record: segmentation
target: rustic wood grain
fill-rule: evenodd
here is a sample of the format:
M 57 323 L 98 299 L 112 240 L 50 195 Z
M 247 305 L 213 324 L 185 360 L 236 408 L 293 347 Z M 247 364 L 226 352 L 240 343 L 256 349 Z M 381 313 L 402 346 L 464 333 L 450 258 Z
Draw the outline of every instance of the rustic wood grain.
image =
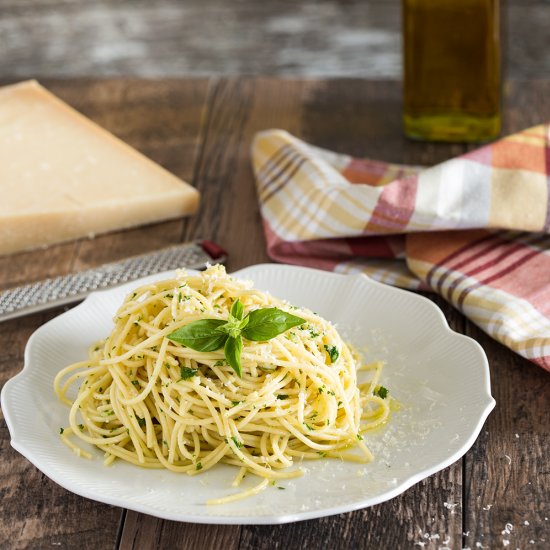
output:
M 460 505 L 461 467 L 458 465 L 425 480 L 397 498 L 377 506 L 355 512 L 281 526 L 243 526 L 240 549 L 252 550 L 328 548 L 354 549 L 371 548 L 389 549 L 424 548 L 434 550 L 442 547 L 461 548 L 461 510 Z M 456 507 L 449 509 L 445 507 L 445 503 Z
M 220 79 L 214 89 L 207 119 L 204 144 L 195 179 L 196 186 L 204 194 L 200 213 L 190 221 L 189 231 L 184 236 L 189 239 L 201 234 L 208 234 L 231 252 L 228 262 L 228 269 L 236 270 L 247 265 L 268 261 L 257 201 L 253 176 L 249 159 L 250 147 L 254 133 L 280 124 L 292 132 L 299 132 L 300 91 L 304 83 L 292 81 L 276 81 L 246 78 Z
M 67 549 L 78 547 L 89 549 L 113 546 L 116 540 L 122 510 L 88 500 L 68 492 L 50 480 L 23 457 L 10 447 L 10 437 L 2 414 L 0 421 L 0 548 L 34 548 L 55 547 Z M 25 343 L 36 328 L 60 313 L 59 309 L 17 320 L 2 326 L 0 332 L 0 347 L 7 352 L 0 362 L 0 386 L 22 368 Z
M 124 79 L 92 83 L 88 80 L 55 83 L 55 90 L 62 98 L 75 105 L 85 114 L 184 180 L 191 181 L 202 137 L 206 103 L 209 92 L 209 83 L 208 79 L 188 81 L 184 90 L 169 80 L 159 81 L 149 80 L 133 81 Z M 73 266 L 78 270 L 133 255 L 155 250 L 178 242 L 188 219 L 151 225 L 145 228 L 132 229 L 98 237 L 92 240 L 81 239 Z
M 382 152 L 380 148 L 386 134 L 397 138 L 405 148 L 408 142 L 399 135 L 399 108 L 381 110 L 375 97 L 389 105 L 397 95 L 395 83 L 381 85 L 363 82 L 286 81 L 282 79 L 220 79 L 213 90 L 209 104 L 204 143 L 194 183 L 203 193 L 203 205 L 197 217 L 192 219 L 186 239 L 209 230 L 209 235 L 231 251 L 228 267 L 233 270 L 266 259 L 264 238 L 260 228 L 260 220 L 252 175 L 249 165 L 249 147 L 254 134 L 263 129 L 280 126 L 313 142 L 334 149 L 349 150 L 361 142 L 361 147 L 375 156 Z M 462 512 L 460 507 L 446 508 L 444 503 L 460 504 L 462 467 L 460 462 L 422 483 L 391 502 L 375 508 L 333 518 L 298 523 L 291 526 L 243 526 L 240 545 L 244 548 L 319 547 L 327 539 L 360 546 L 378 544 L 382 548 L 401 548 L 418 541 L 433 549 L 445 539 L 457 546 L 462 538 Z M 143 517 L 144 526 L 132 539 L 132 548 L 167 547 L 166 536 L 185 541 L 194 539 L 200 526 L 170 522 L 169 534 L 159 530 L 156 520 Z M 448 307 L 450 324 L 457 330 L 464 329 L 463 317 Z M 366 109 L 378 115 L 372 125 L 366 125 L 367 116 Z M 386 529 L 388 521 L 399 524 L 400 529 Z M 219 526 L 220 532 L 236 528 Z M 214 542 L 208 537 L 205 547 Z M 383 134 L 381 140 L 375 129 Z M 441 159 L 431 157 L 428 162 Z M 366 126 L 365 135 L 359 135 Z M 125 529 L 124 542 L 128 543 Z
M 401 41 L 400 0 L 294 0 L 272 1 L 241 0 L 232 2 L 221 0 L 158 0 L 154 2 L 127 0 L 114 2 L 107 0 L 0 0 L 0 33 L 4 53 L 2 74 L 7 77 L 24 78 L 30 76 L 118 76 L 128 75 L 159 77 L 191 75 L 236 74 L 386 78 L 401 78 Z M 533 78 L 547 74 L 550 69 L 549 45 L 550 5 L 544 0 L 507 0 L 503 20 L 505 35 L 503 54 L 506 72 L 510 78 Z
M 491 370 L 492 392 L 497 404 L 472 449 L 465 457 L 464 486 L 465 490 L 464 506 L 467 512 L 464 518 L 464 545 L 474 548 L 478 542 L 486 548 L 499 548 L 509 542 L 509 548 L 547 548 L 550 540 L 550 428 L 548 420 L 550 400 L 550 378 L 547 373 L 493 341 L 476 327 L 468 323 L 466 333 L 478 341 L 487 352 Z
M 465 333 L 477 340 L 486 351 L 491 371 L 492 392 L 497 404 L 480 436 L 464 459 L 464 507 L 467 512 L 464 516 L 464 545 L 475 549 L 478 543 L 487 548 L 547 548 L 550 544 L 550 456 L 548 449 L 550 442 L 550 378 L 547 373 L 495 342 L 471 323 L 467 322 Z M 508 82 L 505 87 L 503 133 L 508 134 L 550 119 L 550 82 L 538 80 L 529 82 Z
M 306 100 L 302 123 L 305 135 L 319 146 L 354 156 L 407 164 L 429 166 L 465 152 L 464 146 L 460 144 L 429 143 L 409 140 L 404 135 L 402 129 L 402 108 L 401 87 L 394 81 L 379 81 L 375 82 L 356 79 L 329 79 L 316 86 L 312 86 Z
M 161 550 L 172 550 L 176 548 L 187 549 L 212 549 L 235 550 L 239 547 L 240 527 L 236 526 L 196 524 L 182 524 L 177 522 L 167 521 L 130 511 L 127 514 L 120 544 L 120 550 L 150 549 Z
M 227 266 L 229 270 L 236 270 L 247 265 L 268 261 L 256 197 L 253 177 L 249 163 L 249 150 L 252 137 L 257 131 L 282 124 L 291 131 L 299 133 L 302 82 L 261 80 L 246 78 L 216 80 L 212 87 L 205 121 L 204 138 L 193 182 L 202 195 L 201 207 L 197 215 L 192 218 L 183 235 L 183 239 L 192 239 L 202 234 L 219 243 L 230 252 Z M 122 542 L 122 548 L 170 548 L 170 540 L 182 541 L 182 548 L 219 548 L 219 540 L 231 540 L 233 545 L 238 543 L 241 528 L 232 526 L 205 527 L 197 524 L 165 522 L 166 528 L 161 529 L 157 520 L 143 516 L 139 520 L 140 529 L 136 532 L 125 527 Z M 192 541 L 201 541 L 200 546 L 193 546 Z M 129 519 L 134 519 L 130 512 Z
M 207 80 L 197 80 L 177 86 L 170 82 L 114 80 L 104 82 L 82 80 L 78 81 L 50 81 L 46 83 L 51 90 L 88 116 L 184 179 L 191 179 L 201 137 L 201 131 L 209 84 Z M 2 501 L 0 527 L 0 547 L 7 541 L 15 541 L 11 547 L 26 548 L 60 547 L 65 548 L 96 548 L 115 547 L 121 522 L 125 515 L 121 509 L 98 504 L 67 492 L 49 480 L 25 459 L 9 447 L 9 435 L 2 416 L 0 428 L 0 486 Z M 186 221 L 179 220 L 68 243 L 41 250 L 0 258 L 0 289 L 11 286 L 97 265 L 178 242 Z M 58 309 L 5 323 L 0 329 L 0 346 L 4 351 L 0 360 L 0 381 L 2 385 L 22 368 L 25 342 L 36 328 L 62 311 Z
M 421 483 L 390 502 L 368 509 L 332 518 L 302 522 L 288 526 L 244 526 L 241 541 L 243 548 L 317 548 L 329 541 L 342 548 L 408 548 L 419 542 L 427 548 L 439 548 L 445 540 L 453 548 L 460 546 L 462 525 L 461 495 L 462 464 L 458 462 L 450 468 Z M 300 91 L 303 103 L 300 113 L 300 136 L 311 143 L 337 151 L 393 161 L 430 164 L 446 158 L 458 146 L 447 146 L 446 150 L 430 147 L 431 156 L 418 144 L 406 140 L 401 133 L 399 88 L 397 84 L 347 80 L 306 81 Z M 436 302 L 444 307 L 450 324 L 455 330 L 463 331 L 464 318 L 435 297 Z M 268 100 L 279 105 L 283 94 L 278 81 L 272 81 L 269 87 L 272 95 Z M 420 151 L 422 160 L 416 155 L 409 149 Z M 458 506 L 451 508 L 445 507 L 444 502 Z M 285 128 L 277 119 L 275 125 Z M 262 111 L 258 111 L 255 118 L 261 116 Z M 388 525 L 399 527 L 388 529 Z
M 88 501 L 59 488 L 9 447 L 9 435 L 2 419 L 0 427 L 0 548 L 5 540 L 18 548 L 62 547 L 102 548 L 119 546 L 125 549 L 176 548 L 427 548 L 500 548 L 509 540 L 509 548 L 545 548 L 550 538 L 548 500 L 550 481 L 548 422 L 550 382 L 547 374 L 485 336 L 439 298 L 432 298 L 443 310 L 452 327 L 477 339 L 488 354 L 497 405 L 472 450 L 463 459 L 384 504 L 350 514 L 280 526 L 208 526 L 165 521 Z M 50 88 L 83 112 L 182 177 L 191 181 L 204 196 L 198 215 L 187 220 L 159 224 L 0 259 L 0 288 L 97 264 L 179 241 L 201 236 L 218 240 L 231 253 L 228 265 L 231 270 L 267 260 L 249 158 L 250 143 L 255 131 L 280 126 L 315 144 L 347 153 L 398 162 L 429 165 L 463 152 L 463 145 L 412 143 L 401 136 L 399 84 L 392 82 L 297 80 L 258 78 L 220 78 L 208 80 L 88 80 L 48 82 Z M 550 81 L 530 81 L 506 86 L 504 126 L 506 133 L 550 118 Z M 7 323 L 0 332 L 0 380 L 2 384 L 22 368 L 24 346 L 32 331 L 61 310 L 55 310 Z M 513 528 L 503 535 L 508 522 Z

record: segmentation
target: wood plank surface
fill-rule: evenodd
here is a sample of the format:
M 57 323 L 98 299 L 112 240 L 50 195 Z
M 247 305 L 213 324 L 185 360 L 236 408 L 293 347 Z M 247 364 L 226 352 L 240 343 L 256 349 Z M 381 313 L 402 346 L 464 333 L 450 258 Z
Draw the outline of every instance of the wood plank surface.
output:
M 132 75 L 158 78 L 167 76 L 241 74 L 332 77 L 400 78 L 402 66 L 400 0 L 273 0 L 269 1 L 243 0 L 229 2 L 222 0 L 158 0 L 151 2 L 139 0 L 0 0 L 0 33 L 4 53 L 2 71 L 4 77 L 25 78 L 29 77 L 122 76 Z M 503 48 L 506 74 L 511 78 L 535 78 L 549 74 L 550 66 L 549 45 L 550 5 L 546 0 L 503 0 L 505 37 Z
M 549 375 L 488 338 L 441 299 L 434 298 L 455 330 L 469 334 L 483 345 L 491 365 L 493 393 L 498 403 L 472 450 L 464 458 L 392 500 L 371 508 L 338 516 L 278 526 L 209 526 L 166 521 L 89 501 L 59 488 L 9 447 L 9 436 L 3 419 L 0 429 L 0 496 L 0 546 L 22 548 L 190 548 L 264 549 L 271 548 L 452 548 L 503 548 L 545 548 L 550 540 L 549 475 L 550 470 L 548 420 L 550 385 Z M 232 270 L 267 260 L 249 157 L 250 142 L 257 131 L 278 125 L 315 144 L 348 153 L 398 162 L 430 165 L 465 151 L 462 145 L 430 144 L 408 141 L 402 136 L 399 84 L 356 80 L 288 80 L 251 77 L 203 80 L 89 80 L 45 82 L 51 89 L 80 110 L 197 187 L 203 193 L 200 213 L 186 220 L 159 224 L 0 259 L 0 288 L 113 260 L 138 252 L 197 237 L 214 239 L 229 251 L 228 269 Z M 505 96 L 505 128 L 508 133 L 550 117 L 550 81 L 521 82 L 508 85 Z M 2 384 L 22 368 L 24 344 L 32 332 L 46 320 L 58 314 L 57 310 L 6 323 L 0 332 L 0 380 Z
M 91 118 L 181 177 L 191 180 L 200 144 L 209 83 L 206 79 L 176 84 L 170 82 L 114 80 L 105 82 L 82 80 L 66 82 L 48 82 L 48 88 Z M 0 491 L 1 501 L 0 524 L 0 548 L 107 548 L 116 546 L 125 512 L 118 508 L 99 504 L 70 493 L 56 485 L 10 447 L 8 430 L 2 415 L 0 430 Z M 178 242 L 186 221 L 180 220 L 116 233 L 11 256 L 0 257 L 0 289 L 97 265 Z M 0 347 L 8 352 L 0 356 L 0 385 L 22 369 L 25 343 L 35 329 L 62 311 L 57 309 L 2 324 L 0 332 Z
M 550 376 L 544 371 L 495 342 L 471 323 L 467 322 L 465 333 L 477 340 L 487 352 L 491 373 L 492 393 L 497 403 L 494 412 L 490 415 L 480 436 L 464 460 L 464 507 L 467 511 L 464 518 L 464 546 L 476 549 L 480 543 L 486 548 L 550 548 Z M 537 80 L 528 82 L 516 81 L 506 83 L 504 97 L 505 115 L 502 132 L 508 134 L 539 123 L 550 121 L 550 81 Z

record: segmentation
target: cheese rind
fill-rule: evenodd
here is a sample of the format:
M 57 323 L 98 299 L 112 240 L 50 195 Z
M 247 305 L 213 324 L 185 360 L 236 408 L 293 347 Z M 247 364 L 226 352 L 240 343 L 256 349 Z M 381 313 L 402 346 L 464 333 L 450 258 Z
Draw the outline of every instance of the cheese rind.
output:
M 119 229 L 175 218 L 195 212 L 199 202 L 199 194 L 195 189 L 68 106 L 33 80 L 0 89 L 0 254 L 6 254 Z

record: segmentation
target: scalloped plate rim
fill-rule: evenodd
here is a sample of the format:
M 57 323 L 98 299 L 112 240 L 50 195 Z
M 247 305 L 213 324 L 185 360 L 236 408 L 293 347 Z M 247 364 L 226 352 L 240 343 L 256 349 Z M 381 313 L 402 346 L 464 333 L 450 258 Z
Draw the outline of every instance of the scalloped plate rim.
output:
M 248 266 L 232 273 L 234 276 L 246 278 L 263 269 L 273 270 L 309 272 L 329 278 L 352 278 L 361 281 L 378 289 L 383 292 L 407 294 L 408 298 L 424 302 L 431 314 L 437 318 L 439 327 L 454 338 L 462 340 L 465 345 L 473 346 L 482 363 L 484 383 L 484 406 L 472 431 L 460 447 L 445 459 L 422 470 L 413 473 L 400 484 L 373 497 L 352 501 L 348 504 L 340 504 L 330 508 L 315 509 L 294 514 L 274 514 L 270 516 L 207 515 L 209 514 L 191 515 L 187 518 L 182 518 L 181 514 L 160 510 L 115 496 L 101 495 L 65 480 L 49 470 L 49 467 L 17 438 L 17 429 L 12 420 L 9 406 L 5 408 L 6 398 L 8 403 L 11 389 L 23 382 L 27 375 L 33 368 L 29 360 L 31 350 L 41 331 L 58 321 L 62 317 L 69 314 L 73 315 L 86 308 L 94 300 L 125 287 L 131 287 L 146 281 L 156 280 L 175 272 L 167 271 L 126 283 L 117 287 L 92 292 L 83 302 L 38 327 L 29 338 L 25 348 L 23 369 L 5 383 L 0 396 L 5 419 L 11 438 L 11 446 L 57 484 L 69 491 L 91 500 L 132 510 L 168 520 L 209 524 L 243 524 L 256 525 L 281 524 L 325 517 L 361 509 L 385 502 L 401 494 L 414 485 L 449 466 L 465 455 L 475 442 L 486 420 L 496 403 L 490 392 L 490 373 L 487 358 L 479 343 L 467 336 L 452 330 L 440 308 L 427 298 L 409 291 L 391 286 L 375 281 L 363 274 L 345 274 L 292 265 L 263 263 Z

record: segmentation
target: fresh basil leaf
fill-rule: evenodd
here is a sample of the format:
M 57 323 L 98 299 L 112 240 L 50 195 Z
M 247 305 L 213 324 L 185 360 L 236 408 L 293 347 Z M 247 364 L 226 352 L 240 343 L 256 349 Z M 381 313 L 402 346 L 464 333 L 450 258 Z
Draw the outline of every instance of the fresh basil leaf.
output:
M 339 352 L 336 346 L 332 346 L 324 345 L 325 350 L 326 350 L 329 355 L 331 362 L 332 363 L 336 362 L 339 356 Z
M 227 322 L 218 328 L 217 331 L 226 335 L 226 336 L 235 338 L 241 335 L 241 331 L 235 323 L 233 323 Z
M 244 319 L 240 320 L 238 326 L 241 331 L 248 325 L 250 321 L 250 317 L 247 315 Z
M 288 330 L 305 322 L 302 318 L 295 316 L 277 308 L 265 308 L 252 311 L 248 314 L 249 321 L 247 325 L 242 331 L 243 336 L 252 341 L 267 341 Z
M 243 304 L 240 301 L 240 299 L 237 299 L 233 304 L 230 312 L 232 316 L 239 320 L 243 319 L 244 308 Z
M 228 322 L 215 329 L 226 334 L 234 338 L 240 337 L 242 330 L 242 328 L 248 324 L 249 320 L 248 316 L 241 320 L 231 316 Z
M 210 319 L 204 319 L 190 323 L 183 327 L 168 335 L 167 338 L 176 342 L 184 345 L 196 351 L 207 352 L 215 351 L 223 347 L 229 335 L 217 330 L 221 326 L 226 324 L 224 320 Z
M 242 339 L 240 336 L 236 338 L 228 337 L 224 347 L 224 351 L 225 357 L 229 364 L 237 374 L 240 378 L 242 375 L 241 358 L 242 344 Z

